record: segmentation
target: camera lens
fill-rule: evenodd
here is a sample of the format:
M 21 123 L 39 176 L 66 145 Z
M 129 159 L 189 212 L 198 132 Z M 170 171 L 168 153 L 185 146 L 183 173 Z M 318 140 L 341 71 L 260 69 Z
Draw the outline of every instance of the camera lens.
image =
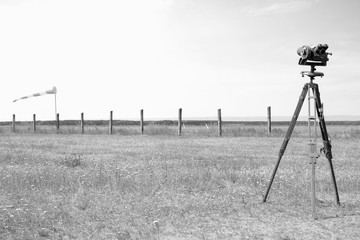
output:
M 308 46 L 304 46 L 302 47 L 301 47 L 297 49 L 297 53 L 300 57 L 304 59 L 308 59 L 310 55 L 311 51 L 310 47 Z

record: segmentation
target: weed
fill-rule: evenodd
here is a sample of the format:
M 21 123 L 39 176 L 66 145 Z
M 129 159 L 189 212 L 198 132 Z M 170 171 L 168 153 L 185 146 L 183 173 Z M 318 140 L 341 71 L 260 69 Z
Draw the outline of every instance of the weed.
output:
M 74 153 L 73 151 L 73 153 L 66 155 L 64 159 L 60 162 L 64 166 L 73 168 L 78 167 L 83 164 L 82 160 L 82 156 L 84 156 L 80 153 Z

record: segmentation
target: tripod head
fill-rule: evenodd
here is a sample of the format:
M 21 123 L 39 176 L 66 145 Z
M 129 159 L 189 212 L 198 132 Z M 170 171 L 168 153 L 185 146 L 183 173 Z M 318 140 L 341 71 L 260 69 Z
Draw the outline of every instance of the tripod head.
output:
M 301 65 L 307 65 L 311 66 L 311 70 L 309 71 L 302 71 L 301 74 L 304 78 L 304 75 L 309 76 L 312 80 L 316 77 L 322 77 L 325 75 L 321 72 L 315 72 L 316 69 L 315 66 L 326 66 L 327 64 L 328 59 L 329 61 L 328 55 L 332 55 L 332 54 L 325 51 L 329 48 L 327 44 L 318 44 L 317 46 L 313 46 L 305 45 L 297 49 L 297 53 L 300 57 L 298 64 Z
M 320 72 L 316 72 L 315 69 L 316 71 L 315 65 L 311 65 L 311 70 L 309 71 L 301 71 L 300 73 L 302 76 L 303 78 L 305 74 L 306 76 L 310 77 L 311 80 L 314 80 L 315 77 L 323 77 L 324 75 L 324 73 Z

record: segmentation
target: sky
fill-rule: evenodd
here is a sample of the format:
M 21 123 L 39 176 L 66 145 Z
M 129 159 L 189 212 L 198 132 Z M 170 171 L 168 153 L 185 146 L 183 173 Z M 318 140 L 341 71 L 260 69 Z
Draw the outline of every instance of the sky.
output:
M 137 119 L 140 115 L 140 109 L 144 109 L 144 119 L 176 119 L 179 107 L 183 112 L 183 118 L 217 117 L 217 109 L 222 109 L 223 117 L 241 117 L 266 116 L 267 107 L 271 106 L 273 116 L 292 116 L 303 86 L 310 79 L 301 77 L 300 71 L 310 70 L 308 66 L 298 66 L 299 57 L 296 53 L 297 48 L 306 45 L 328 44 L 330 53 L 328 66 L 316 68 L 326 76 L 315 80 L 319 85 L 325 116 L 340 115 L 360 115 L 360 14 L 360 1 L 353 0 L 177 0 L 0 0 L 0 121 L 10 121 L 15 113 L 17 120 L 31 120 L 34 113 L 39 120 L 53 120 L 55 113 L 55 95 L 48 95 L 26 99 L 13 103 L 14 99 L 57 87 L 57 111 L 62 119 L 79 119 L 82 111 L 87 119 L 108 119 L 111 110 L 115 119 Z M 307 115 L 307 107 L 305 103 L 301 115 Z

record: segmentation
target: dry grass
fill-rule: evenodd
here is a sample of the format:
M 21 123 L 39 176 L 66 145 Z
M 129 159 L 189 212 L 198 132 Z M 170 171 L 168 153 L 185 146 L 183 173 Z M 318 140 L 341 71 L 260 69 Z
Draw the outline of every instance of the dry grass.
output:
M 327 161 L 323 156 L 317 161 L 317 212 L 320 220 L 311 220 L 310 194 L 310 167 L 307 155 L 307 141 L 303 126 L 298 128 L 285 153 L 267 202 L 262 204 L 262 197 L 274 166 L 279 148 L 283 139 L 276 136 L 283 134 L 286 128 L 282 129 L 274 136 L 269 136 L 262 130 L 244 130 L 239 137 L 239 130 L 223 129 L 228 137 L 218 138 L 215 132 L 206 133 L 201 129 L 183 137 L 173 136 L 174 129 L 168 127 L 164 130 L 157 129 L 147 135 L 122 135 L 35 134 L 31 133 L 13 134 L 1 133 L 0 138 L 0 239 L 195 239 L 356 239 L 360 234 L 360 209 L 359 138 L 353 130 L 328 129 L 337 136 L 333 139 L 334 164 L 342 206 L 336 206 Z M 183 133 L 190 132 L 187 126 Z

